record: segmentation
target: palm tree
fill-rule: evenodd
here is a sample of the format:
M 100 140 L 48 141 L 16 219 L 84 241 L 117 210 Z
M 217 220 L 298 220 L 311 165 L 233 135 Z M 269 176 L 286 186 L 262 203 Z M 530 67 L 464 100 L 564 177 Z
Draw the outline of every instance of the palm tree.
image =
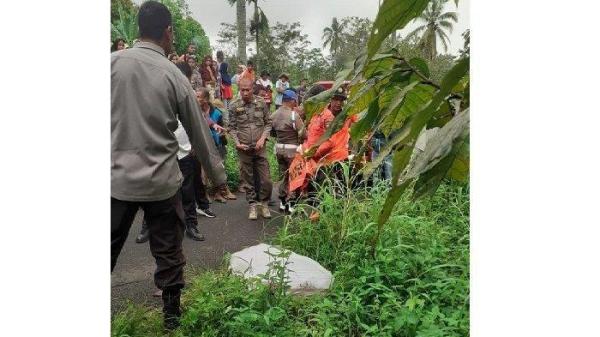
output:
M 246 0 L 227 0 L 230 5 L 236 4 L 237 33 L 238 43 L 238 58 L 242 63 L 246 63 Z
M 431 60 L 437 55 L 437 40 L 440 39 L 444 48 L 444 52 L 448 50 L 448 45 L 450 42 L 449 37 L 446 33 L 446 29 L 450 34 L 453 29 L 453 25 L 452 20 L 455 24 L 458 20 L 456 12 L 444 12 L 444 7 L 448 0 L 431 0 L 424 12 L 418 17 L 414 19 L 424 23 L 408 34 L 406 38 L 409 39 L 421 33 L 424 33 L 421 37 L 420 45 L 423 49 L 427 57 Z
M 323 33 L 322 39 L 324 40 L 323 47 L 329 46 L 330 51 L 335 57 L 337 52 L 341 48 L 342 42 L 342 33 L 345 27 L 345 24 L 340 24 L 335 16 L 332 20 L 331 26 L 324 28 Z
M 268 30 L 268 20 L 261 7 L 258 6 L 258 0 L 248 0 L 248 3 L 254 3 L 254 14 L 250 24 L 250 31 L 255 35 L 256 49 L 256 54 L 255 59 L 258 63 L 259 49 L 259 33 L 263 31 Z M 258 64 L 254 65 L 258 68 Z

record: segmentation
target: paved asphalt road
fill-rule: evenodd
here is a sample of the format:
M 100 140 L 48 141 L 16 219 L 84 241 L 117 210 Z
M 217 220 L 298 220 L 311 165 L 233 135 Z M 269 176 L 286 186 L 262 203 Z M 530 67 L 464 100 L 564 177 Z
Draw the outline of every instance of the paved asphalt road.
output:
M 271 208 L 272 220 L 263 220 L 259 214 L 259 219 L 255 221 L 248 220 L 248 207 L 243 194 L 237 193 L 238 200 L 229 201 L 225 204 L 213 202 L 210 207 L 217 216 L 213 218 L 207 218 L 200 215 L 198 219 L 200 232 L 205 235 L 206 241 L 197 242 L 185 237 L 183 243 L 184 253 L 187 261 L 186 270 L 186 275 L 191 268 L 204 268 L 208 269 L 220 266 L 224 253 L 232 253 L 263 241 L 265 235 L 273 234 L 282 222 L 283 218 L 277 210 L 278 202 Z M 157 307 L 162 305 L 160 299 L 151 296 L 156 291 L 153 281 L 153 274 L 155 267 L 155 262 L 150 252 L 148 243 L 139 244 L 135 243 L 135 238 L 140 230 L 144 212 L 140 210 L 137 214 L 127 240 L 120 255 L 115 268 L 111 275 L 111 285 L 112 313 L 116 312 L 124 306 L 127 300 Z M 272 196 L 277 196 L 275 188 Z

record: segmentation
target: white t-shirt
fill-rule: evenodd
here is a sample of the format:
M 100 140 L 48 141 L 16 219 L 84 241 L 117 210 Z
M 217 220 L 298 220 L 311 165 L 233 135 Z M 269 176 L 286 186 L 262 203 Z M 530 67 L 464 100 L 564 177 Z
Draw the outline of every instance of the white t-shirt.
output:
M 179 145 L 179 149 L 177 155 L 178 159 L 181 159 L 187 156 L 191 151 L 191 145 L 188 137 L 187 134 L 180 121 L 178 119 L 178 128 L 175 130 L 174 135 L 175 135 Z
M 255 82 L 258 84 L 262 86 L 266 87 L 270 86 L 272 89 L 273 85 L 272 82 L 268 79 L 265 81 L 262 80 L 262 78 L 260 78 Z
M 276 89 L 279 88 L 288 89 L 290 85 L 289 82 L 289 81 L 284 82 L 280 80 L 279 79 L 276 83 Z M 279 92 L 277 92 L 275 99 L 275 104 L 278 105 L 282 105 L 282 102 L 283 94 Z

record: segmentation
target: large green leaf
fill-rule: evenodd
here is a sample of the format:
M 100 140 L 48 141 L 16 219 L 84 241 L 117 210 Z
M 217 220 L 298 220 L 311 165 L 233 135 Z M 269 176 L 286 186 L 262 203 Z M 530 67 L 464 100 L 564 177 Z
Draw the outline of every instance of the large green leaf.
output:
M 408 63 L 416 69 L 424 76 L 427 78 L 431 77 L 430 76 L 430 72 L 426 62 L 423 59 L 415 57 L 415 58 L 410 59 Z
M 447 174 L 447 177 L 462 182 L 467 182 L 469 178 L 470 164 L 470 146 L 469 137 L 467 136 L 465 140 L 459 148 L 458 146 L 458 152 L 455 157 L 454 161 Z
M 350 116 L 359 113 L 368 108 L 369 105 L 372 101 L 377 99 L 380 89 L 386 85 L 388 81 L 384 79 L 378 78 L 372 78 L 363 86 L 361 88 L 357 93 L 352 95 L 350 100 L 345 106 L 345 115 Z
M 396 152 L 393 159 L 392 174 L 392 182 L 393 180 L 392 188 L 388 194 L 385 202 L 378 218 L 378 236 L 381 231 L 383 225 L 389 217 L 395 205 L 405 190 L 408 186 L 410 182 L 405 182 L 397 184 L 402 170 L 408 165 L 412 151 L 412 147 L 404 146 Z
M 427 125 L 427 129 L 431 129 L 435 127 L 441 127 L 445 125 L 449 121 L 452 119 L 453 115 L 450 108 L 450 104 L 448 101 L 444 101 L 439 107 L 434 114 L 430 120 Z
M 421 14 L 429 2 L 429 0 L 384 0 L 380 7 L 372 28 L 371 34 L 367 46 L 367 54 L 368 58 L 372 57 L 379 49 L 382 43 L 391 32 L 401 29 L 409 22 Z
M 395 147 L 402 145 L 412 144 L 436 111 L 443 99 L 448 96 L 452 87 L 463 77 L 468 70 L 469 60 L 466 58 L 457 63 L 446 75 L 443 80 L 439 91 L 434 96 L 425 108 L 409 116 L 399 129 L 391 131 L 388 142 L 380 151 L 380 155 L 363 167 L 362 172 L 365 176 L 369 176 L 382 162 L 385 157 L 393 151 Z
M 363 78 L 370 78 L 377 75 L 380 75 L 386 71 L 391 70 L 400 61 L 391 54 L 385 54 L 383 55 L 375 55 L 371 61 L 364 67 L 363 74 Z
M 446 174 L 450 168 L 453 162 L 469 132 L 469 108 L 462 111 L 426 141 L 426 145 L 423 152 L 416 150 L 409 165 L 409 169 L 401 176 L 400 180 L 405 181 L 415 179 L 421 180 L 416 184 L 415 191 L 418 196 L 422 195 L 435 189 L 441 180 Z
M 388 136 L 395 130 L 399 128 L 409 116 L 416 112 L 421 110 L 431 99 L 435 91 L 432 86 L 420 84 L 417 80 L 402 89 L 390 104 L 390 105 L 386 107 L 382 113 L 383 117 L 383 121 L 380 128 L 385 135 Z
M 401 128 L 393 132 L 389 137 L 389 139 L 384 147 L 380 150 L 379 155 L 369 162 L 361 169 L 361 173 L 366 177 L 370 176 L 374 171 L 378 167 L 382 164 L 385 157 L 392 153 L 399 143 L 407 137 L 410 133 L 410 125 L 406 122 Z
M 375 124 L 377 117 L 379 113 L 379 107 L 378 100 L 373 100 L 369 106 L 367 113 L 356 123 L 352 127 L 350 131 L 350 135 L 353 142 L 355 144 L 370 130 L 372 130 Z
M 433 97 L 429 104 L 421 111 L 415 114 L 415 118 L 411 120 L 411 130 L 409 138 L 407 141 L 414 141 L 416 138 L 435 113 L 444 99 L 449 96 L 451 90 L 467 73 L 469 69 L 469 59 L 467 56 L 466 58 L 459 60 L 455 66 L 449 70 L 449 71 L 444 77 L 437 93 Z

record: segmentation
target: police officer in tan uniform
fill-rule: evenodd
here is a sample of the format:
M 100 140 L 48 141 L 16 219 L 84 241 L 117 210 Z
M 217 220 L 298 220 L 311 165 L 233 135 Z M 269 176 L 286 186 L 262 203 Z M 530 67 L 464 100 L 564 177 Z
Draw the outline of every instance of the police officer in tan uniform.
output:
M 242 183 L 246 185 L 246 198 L 249 203 L 249 219 L 257 220 L 257 207 L 260 207 L 262 218 L 272 218 L 268 206 L 272 190 L 272 185 L 265 145 L 272 127 L 271 116 L 263 99 L 253 94 L 253 80 L 244 78 L 239 81 L 240 98 L 235 99 L 229 106 L 229 123 L 230 135 L 234 142 L 239 155 L 241 176 Z
M 277 142 L 275 146 L 276 155 L 280 172 L 284 173 L 284 177 L 278 189 L 278 194 L 280 201 L 279 210 L 290 213 L 294 210 L 289 202 L 295 197 L 288 192 L 289 177 L 288 170 L 295 156 L 298 147 L 301 143 L 304 132 L 304 124 L 302 119 L 294 109 L 297 104 L 297 95 L 294 91 L 287 89 L 282 94 L 282 105 L 273 113 L 272 120 L 273 130 L 275 131 Z

